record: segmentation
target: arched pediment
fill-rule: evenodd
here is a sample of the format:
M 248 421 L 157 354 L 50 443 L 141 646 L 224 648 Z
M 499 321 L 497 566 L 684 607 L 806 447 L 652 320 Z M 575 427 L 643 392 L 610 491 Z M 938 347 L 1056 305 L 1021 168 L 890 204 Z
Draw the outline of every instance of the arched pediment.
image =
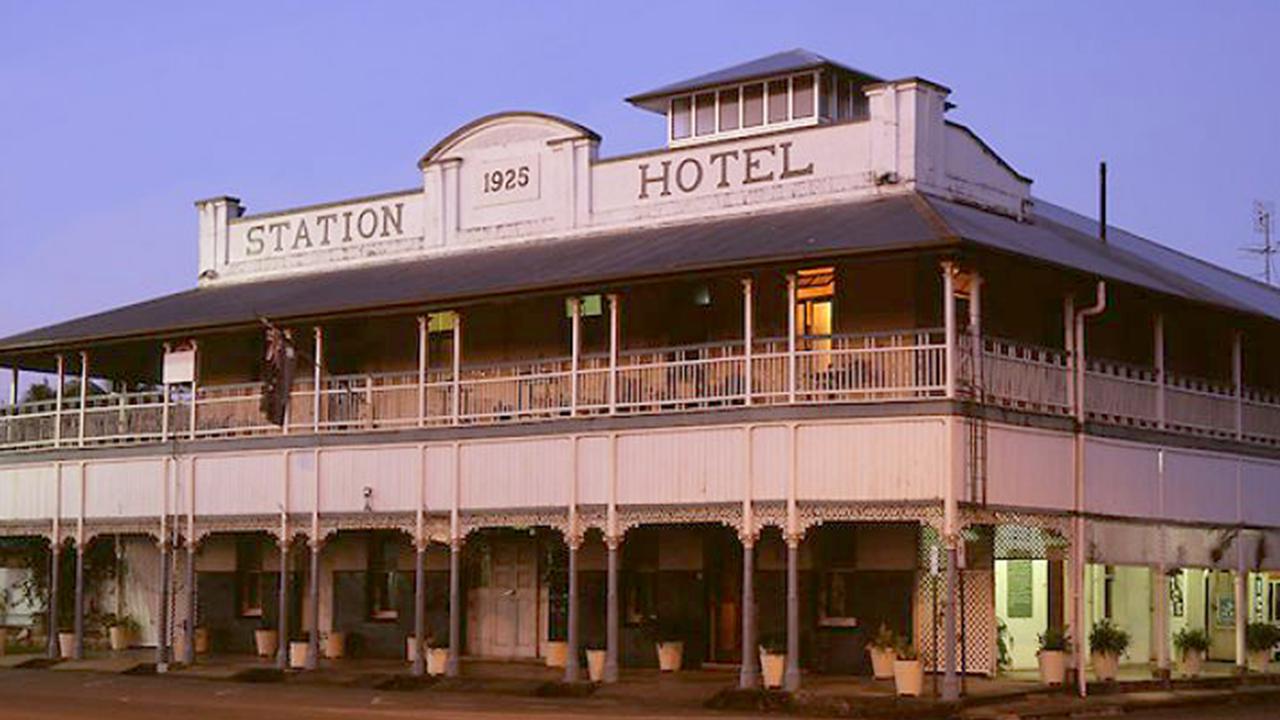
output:
M 485 116 L 470 122 L 449 134 L 429 150 L 419 161 L 419 168 L 423 168 L 436 161 L 468 149 L 535 141 L 569 140 L 580 138 L 599 141 L 600 135 L 583 125 L 549 114 L 527 111 L 510 111 Z

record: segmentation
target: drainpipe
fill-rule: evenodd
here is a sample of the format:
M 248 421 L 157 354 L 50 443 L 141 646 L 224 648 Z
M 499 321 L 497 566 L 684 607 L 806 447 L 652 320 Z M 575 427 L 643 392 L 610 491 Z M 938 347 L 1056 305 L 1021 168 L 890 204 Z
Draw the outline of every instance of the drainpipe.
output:
M 1084 546 L 1085 532 L 1084 506 L 1085 476 L 1085 444 L 1084 425 L 1086 416 L 1084 383 L 1086 362 L 1085 343 L 1085 319 L 1099 315 L 1107 309 L 1107 282 L 1099 280 L 1096 286 L 1096 299 L 1094 305 L 1075 311 L 1073 319 L 1073 355 L 1074 395 L 1072 401 L 1075 418 L 1074 429 L 1074 464 L 1075 504 L 1073 556 L 1074 575 L 1072 584 L 1073 606 L 1073 640 L 1076 663 L 1078 691 L 1081 697 L 1087 696 L 1087 679 L 1084 669 L 1084 631 L 1083 627 L 1085 615 L 1084 600 L 1085 564 L 1086 558 Z

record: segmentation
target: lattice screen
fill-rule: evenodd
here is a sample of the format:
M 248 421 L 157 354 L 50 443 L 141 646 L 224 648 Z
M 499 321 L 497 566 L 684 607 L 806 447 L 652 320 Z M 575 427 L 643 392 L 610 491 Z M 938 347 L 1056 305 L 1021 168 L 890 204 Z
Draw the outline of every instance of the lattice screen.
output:
M 959 572 L 959 603 L 956 621 L 961 668 L 965 673 L 992 675 L 996 670 L 996 628 L 993 566 L 992 561 L 992 534 L 988 528 L 978 527 L 965 530 L 967 568 Z M 932 527 L 922 525 L 920 543 L 920 569 L 917 575 L 916 646 L 926 667 L 934 671 L 942 670 L 942 648 L 945 642 L 942 607 L 945 595 L 946 556 L 942 549 L 939 536 Z M 931 572 L 933 564 L 933 547 L 938 547 L 936 576 Z

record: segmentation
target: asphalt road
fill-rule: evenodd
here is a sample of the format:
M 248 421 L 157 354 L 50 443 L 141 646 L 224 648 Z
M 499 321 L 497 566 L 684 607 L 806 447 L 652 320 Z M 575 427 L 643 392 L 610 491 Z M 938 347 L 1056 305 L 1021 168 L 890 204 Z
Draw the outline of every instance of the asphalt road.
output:
M 395 692 L 295 684 L 252 684 L 166 677 L 143 677 L 40 670 L 0 671 L 0 720 L 133 720 L 322 720 L 328 718 L 393 718 L 481 720 L 492 718 L 524 717 L 529 720 L 572 717 L 609 717 L 642 720 L 672 717 L 671 712 L 629 708 L 619 704 L 597 701 L 552 700 L 460 692 Z M 1232 720 L 1280 720 L 1280 707 L 1225 705 L 1130 715 L 1135 720 L 1198 720 L 1211 717 Z M 680 717 L 744 718 L 749 717 L 689 710 Z

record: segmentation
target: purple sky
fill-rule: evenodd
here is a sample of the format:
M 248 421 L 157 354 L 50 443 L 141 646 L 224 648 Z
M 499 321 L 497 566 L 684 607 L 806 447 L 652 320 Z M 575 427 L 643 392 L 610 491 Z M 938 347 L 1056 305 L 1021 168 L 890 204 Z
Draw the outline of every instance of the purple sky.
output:
M 228 192 L 256 211 L 415 186 L 417 157 L 448 132 L 477 116 L 506 109 L 534 109 L 567 116 L 602 133 L 605 156 L 662 145 L 662 121 L 621 102 L 627 94 L 777 51 L 801 46 L 886 78 L 920 75 L 953 88 L 954 119 L 968 124 L 1018 170 L 1034 178 L 1035 195 L 1093 214 L 1097 159 L 1107 158 L 1111 169 L 1111 218 L 1115 224 L 1240 271 L 1261 270 L 1238 249 L 1255 241 L 1249 212 L 1254 198 L 1280 201 L 1280 42 L 1280 2 L 905 3 L 701 2 L 353 2 L 69 3 L 0 1 L 0 335 L 194 286 L 197 223 L 192 200 Z

